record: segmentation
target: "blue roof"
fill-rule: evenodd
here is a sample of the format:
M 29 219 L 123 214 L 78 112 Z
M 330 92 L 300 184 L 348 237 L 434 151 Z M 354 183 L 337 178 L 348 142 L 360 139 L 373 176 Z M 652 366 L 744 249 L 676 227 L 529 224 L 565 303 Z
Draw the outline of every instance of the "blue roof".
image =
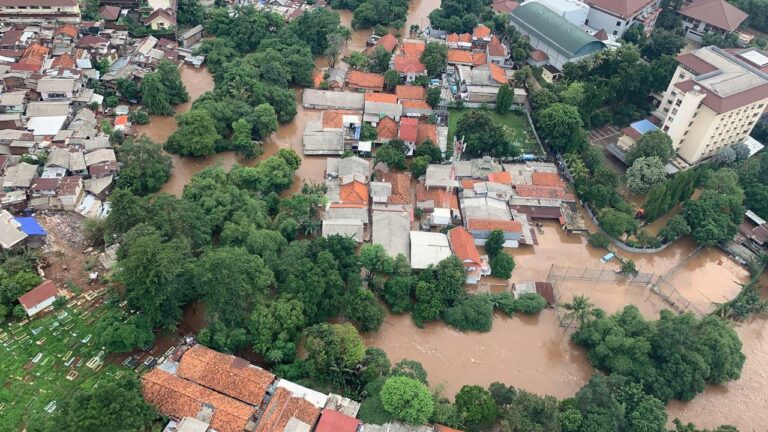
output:
M 648 120 L 644 119 L 631 124 L 631 127 L 636 130 L 642 134 L 646 134 L 646 133 L 658 130 L 659 128 Z
M 45 230 L 38 223 L 34 217 L 15 217 L 16 220 L 20 225 L 21 230 L 25 233 L 30 236 L 46 236 L 47 234 Z

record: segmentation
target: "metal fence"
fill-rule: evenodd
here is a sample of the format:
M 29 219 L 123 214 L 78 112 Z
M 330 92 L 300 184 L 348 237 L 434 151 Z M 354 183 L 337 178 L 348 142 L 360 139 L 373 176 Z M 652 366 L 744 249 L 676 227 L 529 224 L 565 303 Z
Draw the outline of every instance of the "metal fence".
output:
M 682 295 L 673 284 L 662 276 L 661 276 L 651 285 L 651 290 L 657 294 L 674 310 L 679 313 L 691 312 L 695 315 L 701 317 L 705 315 L 705 313 L 689 300 Z
M 547 282 L 555 282 L 559 280 L 579 280 L 605 283 L 616 282 L 627 283 L 633 285 L 645 285 L 650 284 L 653 280 L 655 275 L 652 273 L 643 273 L 639 272 L 633 275 L 623 273 L 608 269 L 582 268 L 578 268 L 567 266 L 562 266 L 552 265 L 547 277 Z

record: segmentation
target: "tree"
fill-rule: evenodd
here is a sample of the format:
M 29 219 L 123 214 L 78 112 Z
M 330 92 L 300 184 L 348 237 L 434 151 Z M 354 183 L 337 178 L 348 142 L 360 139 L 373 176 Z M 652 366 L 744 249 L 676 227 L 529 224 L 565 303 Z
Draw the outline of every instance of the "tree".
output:
M 621 268 L 621 272 L 625 274 L 630 274 L 628 275 L 636 274 L 637 272 L 636 266 L 633 260 L 629 259 L 622 263 Z
M 673 241 L 683 236 L 691 234 L 691 229 L 683 216 L 678 214 L 674 216 L 669 220 L 664 228 L 660 231 L 659 236 L 663 241 L 668 242 Z
M 140 110 L 134 110 L 129 113 L 128 118 L 129 122 L 133 124 L 142 125 L 149 124 L 150 118 L 146 111 Z
M 609 235 L 613 237 L 618 237 L 627 232 L 632 232 L 637 229 L 637 223 L 632 215 L 627 214 L 612 208 L 605 208 L 599 212 L 598 219 L 601 228 Z
M 487 295 L 471 295 L 461 300 L 452 307 L 447 309 L 445 313 L 445 322 L 461 331 L 473 331 L 486 332 L 491 329 L 493 317 L 493 305 Z
M 199 1 L 200 0 L 179 0 L 177 4 L 177 21 L 179 25 L 193 27 L 203 23 L 205 19 L 205 10 Z
M 478 18 L 483 12 L 487 4 L 479 0 L 471 0 L 467 1 L 461 0 L 446 0 L 440 4 L 441 7 L 432 11 L 429 16 L 430 23 L 434 28 L 438 28 L 450 33 L 471 33 L 478 22 Z
M 163 115 L 171 115 L 173 111 L 164 85 L 161 77 L 158 72 L 146 73 L 141 84 L 141 90 L 142 104 L 150 114 Z
M 348 56 L 344 58 L 345 61 L 352 69 L 363 70 L 367 69 L 371 60 L 370 58 L 361 52 L 357 51 L 352 51 Z
M 350 370 L 363 360 L 365 348 L 363 342 L 354 326 L 350 324 L 329 324 L 323 323 L 305 329 L 305 347 L 307 354 L 307 363 L 316 378 L 324 378 L 328 377 L 334 380 L 339 380 L 343 374 Z
M 585 143 L 585 134 L 583 130 L 583 124 L 581 117 L 577 108 L 572 106 L 560 103 L 555 103 L 537 113 L 536 118 L 539 132 L 546 141 L 556 150 L 562 153 L 575 151 L 583 147 Z
M 627 153 L 626 159 L 626 163 L 631 166 L 637 158 L 646 157 L 650 157 L 654 156 L 659 158 L 663 163 L 667 163 L 674 154 L 674 150 L 672 146 L 672 140 L 667 134 L 659 130 L 649 132 L 643 135 Z
M 441 100 L 442 91 L 440 87 L 431 87 L 427 89 L 427 96 L 426 101 L 432 108 L 436 108 L 440 104 Z
M 652 156 L 648 157 L 643 157 L 636 159 L 627 171 L 626 178 L 627 189 L 634 194 L 643 195 L 656 185 L 662 183 L 666 178 L 666 170 L 662 161 L 657 157 Z
M 154 336 L 150 327 L 143 321 L 134 315 L 126 320 L 119 309 L 112 309 L 107 312 L 96 323 L 94 330 L 99 344 L 104 347 L 111 353 L 121 353 L 128 352 L 136 348 L 151 344 L 154 340 Z
M 263 148 L 255 143 L 252 137 L 252 126 L 245 118 L 240 118 L 232 124 L 233 133 L 231 139 L 231 146 L 237 154 L 248 159 L 252 159 L 259 156 L 263 153 Z
M 491 268 L 491 275 L 503 279 L 509 279 L 511 276 L 511 274 L 515 267 L 515 262 L 513 257 L 502 252 L 496 255 L 491 256 L 489 264 Z
M 66 397 L 58 401 L 58 408 L 49 416 L 33 416 L 29 428 L 30 432 L 40 432 L 54 430 L 66 432 L 88 432 L 108 430 L 116 432 L 130 432 L 148 429 L 156 416 L 153 409 L 144 401 L 141 393 L 139 380 L 132 373 L 123 375 L 100 383 L 94 386 L 75 387 L 74 391 Z
M 348 32 L 341 30 L 339 14 L 326 8 L 311 8 L 294 20 L 291 24 L 295 35 L 301 40 L 307 43 L 311 49 L 312 55 L 320 55 L 327 51 L 330 44 L 331 35 L 340 34 L 343 40 L 347 40 Z
M 737 47 L 739 42 L 739 38 L 738 33 L 734 32 L 723 33 L 717 32 L 707 32 L 702 38 L 702 44 L 705 46 L 715 46 L 719 48 L 732 48 Z
M 382 46 L 377 46 L 370 54 L 369 71 L 375 73 L 380 74 L 384 73 L 388 71 L 392 55 L 389 51 Z
M 360 141 L 373 141 L 377 139 L 377 131 L 375 127 L 368 123 L 362 123 L 360 137 Z
M 397 276 L 387 279 L 383 287 L 381 294 L 384 301 L 389 305 L 391 312 L 397 314 L 410 311 L 412 307 L 412 301 L 411 297 L 413 293 L 414 286 L 416 282 L 414 277 L 408 275 L 406 276 Z
M 427 373 L 422 364 L 417 361 L 404 359 L 397 363 L 392 369 L 391 376 L 402 376 L 417 380 L 425 384 L 428 384 Z
M 394 70 L 389 70 L 384 73 L 385 87 L 388 91 L 394 90 L 396 86 L 400 84 L 401 80 L 400 76 L 398 72 Z
M 637 384 L 629 382 L 623 376 L 604 376 L 600 374 L 595 374 L 588 383 L 577 394 L 573 404 L 581 413 L 580 430 L 615 430 L 664 432 L 667 417 L 663 403 L 656 398 L 643 393 L 641 386 Z
M 216 130 L 214 122 L 208 112 L 200 109 L 194 109 L 186 113 L 182 114 L 177 117 L 177 122 L 180 128 L 171 135 L 165 145 L 165 149 L 169 152 L 185 156 L 202 157 L 214 153 L 215 144 L 220 137 Z
M 496 97 L 496 112 L 503 115 L 507 113 L 512 104 L 514 100 L 514 95 L 512 90 L 509 85 L 502 85 L 499 90 Z
M 306 324 L 302 303 L 295 299 L 279 298 L 272 301 L 259 303 L 251 314 L 249 326 L 253 341 L 254 350 L 262 355 L 269 361 L 275 363 L 283 363 L 293 361 L 296 351 L 296 342 L 302 330 Z
M 503 251 L 503 244 L 505 240 L 503 231 L 499 230 L 493 230 L 489 236 L 484 246 L 485 250 L 490 257 L 494 257 Z
M 382 162 L 392 169 L 405 169 L 405 147 L 402 141 L 394 142 L 396 140 L 392 140 L 384 144 L 377 150 L 374 159 L 374 165 Z
M 359 261 L 362 267 L 368 270 L 369 274 L 383 274 L 387 275 L 392 274 L 394 262 L 381 244 L 374 244 L 373 243 L 363 245 L 360 250 Z
M 547 305 L 546 300 L 541 295 L 534 293 L 525 293 L 515 300 L 514 307 L 516 311 L 529 315 L 539 314 Z
M 518 151 L 516 146 L 511 145 L 502 127 L 494 122 L 492 118 L 485 112 L 478 110 L 473 110 L 462 116 L 457 123 L 456 136 L 464 141 L 464 152 L 469 155 L 476 156 L 482 156 L 488 154 L 499 157 L 502 156 L 516 156 Z
M 497 415 L 497 409 L 492 396 L 490 392 L 479 386 L 473 385 L 464 385 L 455 397 L 455 403 L 457 412 L 466 430 L 469 432 L 489 429 L 493 424 Z
M 192 262 L 189 245 L 185 240 L 176 239 L 165 243 L 154 228 L 147 230 L 145 226 L 139 225 L 132 229 L 136 236 L 130 240 L 124 237 L 118 256 L 118 261 L 120 270 L 117 276 L 123 283 L 129 308 L 141 311 L 142 320 L 152 327 L 173 328 L 181 317 L 181 308 L 190 294 L 187 278 L 191 272 L 190 266 Z
M 586 296 L 574 294 L 571 302 L 562 305 L 566 312 L 563 317 L 563 322 L 573 323 L 573 321 L 578 321 L 579 327 L 583 326 L 597 315 L 595 306 L 589 300 Z
M 676 56 L 685 45 L 685 41 L 683 37 L 672 31 L 668 31 L 663 29 L 657 29 L 651 33 L 651 36 L 647 43 L 643 45 L 641 52 L 644 57 L 649 60 L 653 60 L 665 55 Z
M 466 277 L 463 263 L 455 255 L 443 260 L 436 266 L 430 266 L 419 274 L 419 281 L 416 285 L 414 291 L 416 303 L 413 310 L 412 317 L 417 324 L 438 319 L 446 308 L 453 306 L 462 296 L 464 292 L 463 287 Z
M 146 195 L 158 191 L 169 179 L 172 165 L 169 157 L 163 153 L 161 147 L 145 136 L 143 136 L 136 140 L 129 140 L 119 149 L 120 160 L 123 164 L 117 184 L 118 188 L 125 188 L 137 195 Z
M 412 159 L 410 165 L 410 169 L 412 174 L 415 179 L 425 174 L 430 163 L 430 156 L 417 156 Z
M 274 108 L 270 104 L 264 103 L 254 107 L 252 115 L 249 116 L 248 119 L 252 125 L 252 135 L 254 138 L 259 140 L 268 137 L 278 129 L 278 119 Z
M 428 388 L 422 382 L 409 378 L 401 376 L 395 376 L 387 379 L 381 389 L 380 396 L 384 408 L 396 418 L 410 424 L 420 425 L 426 423 L 434 410 L 434 402 Z
M 448 48 L 446 44 L 435 42 L 428 42 L 420 58 L 421 63 L 426 67 L 427 73 L 430 77 L 439 77 L 445 70 L 447 63 L 447 58 Z
M 158 64 L 156 71 L 159 75 L 166 93 L 168 100 L 171 105 L 176 105 L 189 101 L 189 96 L 183 83 L 180 76 L 177 65 L 163 58 Z
M 343 45 L 348 41 L 345 35 L 339 32 L 335 32 L 327 35 L 327 44 L 325 50 L 323 54 L 328 58 L 330 67 L 335 67 L 338 57 L 342 50 Z

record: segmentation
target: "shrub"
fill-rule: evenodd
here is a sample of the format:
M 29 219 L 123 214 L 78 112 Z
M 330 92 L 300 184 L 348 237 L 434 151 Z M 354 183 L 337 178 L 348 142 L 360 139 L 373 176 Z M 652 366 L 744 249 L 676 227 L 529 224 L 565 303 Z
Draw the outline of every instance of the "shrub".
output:
M 504 253 L 499 253 L 498 255 L 491 257 L 490 261 L 491 271 L 492 276 L 504 279 L 508 279 L 511 275 L 511 273 L 515 267 L 515 263 L 513 257 Z
M 516 310 L 515 305 L 515 301 L 514 297 L 511 293 L 507 292 L 503 292 L 499 293 L 494 293 L 489 295 L 490 300 L 494 308 L 499 310 L 509 316 L 512 316 Z
M 493 314 L 493 305 L 488 295 L 471 295 L 466 298 L 445 312 L 445 321 L 450 325 L 462 331 L 473 331 L 486 332 L 490 330 L 492 326 Z
M 610 239 L 605 235 L 601 233 L 597 232 L 592 234 L 588 237 L 588 243 L 592 246 L 598 248 L 607 248 L 610 243 Z
M 515 311 L 529 315 L 539 314 L 547 305 L 546 301 L 541 295 L 534 293 L 525 293 L 515 300 Z

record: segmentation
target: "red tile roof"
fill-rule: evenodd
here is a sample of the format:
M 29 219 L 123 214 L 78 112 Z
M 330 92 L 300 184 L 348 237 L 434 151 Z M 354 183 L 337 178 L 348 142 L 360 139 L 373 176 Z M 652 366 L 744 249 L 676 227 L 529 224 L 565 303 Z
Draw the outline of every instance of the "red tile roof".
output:
M 416 201 L 420 203 L 428 201 L 433 201 L 435 208 L 449 208 L 458 212 L 459 208 L 458 199 L 456 193 L 450 193 L 442 188 L 434 188 L 428 189 L 421 183 L 417 183 L 416 188 Z
M 425 100 L 427 92 L 425 88 L 421 86 L 411 85 L 398 85 L 395 90 L 395 94 L 398 100 Z
M 65 24 L 55 29 L 54 36 L 62 35 L 67 36 L 71 38 L 75 38 L 77 36 L 78 32 L 77 28 L 71 24 Z
M 76 68 L 76 62 L 73 56 L 69 53 L 65 53 L 55 58 L 51 64 L 51 68 Z
M 399 138 L 404 141 L 409 142 L 416 142 L 418 137 L 418 120 L 414 118 L 402 117 L 400 121 L 399 132 Z
M 594 8 L 599 9 L 621 18 L 626 19 L 632 16 L 637 12 L 655 1 L 656 0 L 587 0 L 587 4 Z
M 599 40 L 601 41 L 605 41 L 609 39 L 607 32 L 604 28 L 596 32 L 593 36 L 594 37 Z
M 315 88 L 319 88 L 323 81 L 325 80 L 324 75 L 322 71 L 317 71 L 313 76 L 313 87 Z
M 349 87 L 376 91 L 383 91 L 384 83 L 384 79 L 383 75 L 364 72 L 356 70 L 351 70 L 347 76 L 347 80 Z
M 343 126 L 343 116 L 352 114 L 357 115 L 355 112 L 346 110 L 329 110 L 323 112 L 322 118 L 322 122 L 323 128 L 336 129 L 341 129 Z
M 479 253 L 474 243 L 474 239 L 472 236 L 464 227 L 458 226 L 448 231 L 448 236 L 452 250 L 457 257 L 464 262 L 465 266 L 479 266 L 483 264 Z
M 377 124 L 377 135 L 379 139 L 384 140 L 389 140 L 394 139 L 398 137 L 398 124 L 391 118 L 386 116 L 381 118 Z
M 110 21 L 114 21 L 118 19 L 121 11 L 121 8 L 117 6 L 103 5 L 99 10 L 99 16 L 105 20 Z
M 422 100 L 405 100 L 400 103 L 404 107 L 402 108 L 422 109 L 431 110 L 432 108 L 426 101 Z
M 680 15 L 687 16 L 727 31 L 733 31 L 737 30 L 739 26 L 749 15 L 724 0 L 694 0 L 693 2 L 679 9 L 678 12 Z
M 498 42 L 494 42 L 492 41 L 488 46 L 488 54 L 495 57 L 505 57 L 507 54 L 506 49 L 502 43 Z
M 531 175 L 532 184 L 538 186 L 560 186 L 565 187 L 565 183 L 557 173 L 545 172 L 533 172 Z
M 518 7 L 520 3 L 510 0 L 494 0 L 490 7 L 496 12 L 499 13 L 508 13 L 512 11 Z
M 538 198 L 545 198 L 565 200 L 574 200 L 574 196 L 563 188 L 559 187 L 538 186 L 532 185 L 517 185 L 515 188 L 517 195 L 521 197 Z
M 390 172 L 385 174 L 379 171 L 378 170 L 376 177 L 379 181 L 391 183 L 392 189 L 391 194 L 388 200 L 388 204 L 411 204 L 411 174 L 408 172 Z
M 488 174 L 488 181 L 494 183 L 502 184 L 507 185 L 511 185 L 512 181 L 511 174 L 505 171 L 506 172 L 494 172 Z
M 45 178 L 39 177 L 33 179 L 29 189 L 32 191 L 55 191 L 58 187 L 60 182 L 60 178 Z
M 446 40 L 449 43 L 471 43 L 472 41 L 472 35 L 468 33 L 461 34 L 453 33 L 452 33 L 447 35 Z
M 211 426 L 219 432 L 242 432 L 256 409 L 244 403 L 195 383 L 156 368 L 142 376 L 142 392 L 146 401 L 155 406 L 159 413 L 177 418 L 190 417 L 195 417 L 206 404 L 214 406 Z
M 417 137 L 416 143 L 421 144 L 427 140 L 431 141 L 433 145 L 438 145 L 437 129 L 437 125 L 425 123 L 418 124 Z
M 57 192 L 59 196 L 71 196 L 75 195 L 78 191 L 78 189 L 82 187 L 83 183 L 82 177 L 78 176 L 66 176 L 61 178 Z
M 489 231 L 500 230 L 504 232 L 511 232 L 522 233 L 522 223 L 518 221 L 508 220 L 501 220 L 487 219 L 473 218 L 468 220 L 467 226 L 468 230 Z
M 388 103 L 397 104 L 397 96 L 393 94 L 385 93 L 365 93 L 365 102 L 375 102 Z
M 490 37 L 491 33 L 491 30 L 486 26 L 482 24 L 481 24 L 474 28 L 473 33 L 473 38 L 482 39 Z
M 346 204 L 352 204 L 359 205 L 363 207 L 367 207 L 369 199 L 368 185 L 356 180 L 340 186 L 340 202 Z
M 19 303 L 26 309 L 29 309 L 34 307 L 53 297 L 57 296 L 59 292 L 53 281 L 47 280 L 18 298 Z
M 322 413 L 319 421 L 315 430 L 315 432 L 356 432 L 361 422 L 354 418 L 343 414 L 337 411 L 326 409 Z
M 198 344 L 191 348 L 185 353 L 180 361 L 177 374 L 181 377 L 201 384 L 238 400 L 254 405 L 260 404 L 269 386 L 274 380 L 275 376 L 269 372 L 251 365 L 244 359 L 220 353 Z
M 380 46 L 384 47 L 387 51 L 392 52 L 396 48 L 398 40 L 394 35 L 388 33 L 380 38 L 377 42 L 375 46 Z
M 144 21 L 147 26 L 157 19 L 162 18 L 168 21 L 172 25 L 176 25 L 177 21 L 175 15 L 172 11 L 166 9 L 160 8 L 152 12 Z
M 408 42 L 404 42 L 402 47 L 403 53 L 406 57 L 412 57 L 419 58 L 426 48 L 426 44 L 422 41 L 410 41 Z
M 720 96 L 702 87 L 700 91 L 706 94 L 702 102 L 702 104 L 721 114 L 732 110 L 758 101 L 768 97 L 768 84 L 765 84 L 725 97 Z M 675 83 L 675 87 L 684 92 L 692 91 L 697 84 L 691 80 Z
M 320 413 L 319 409 L 309 402 L 302 398 L 296 397 L 288 390 L 279 386 L 261 416 L 254 432 L 282 432 L 292 417 L 294 417 L 312 427 L 315 423 Z
M 472 53 L 469 51 L 457 49 L 452 49 L 448 51 L 447 59 L 448 63 L 453 63 L 470 64 L 476 66 L 482 65 L 487 63 L 487 56 L 485 52 Z
M 688 53 L 677 56 L 676 60 L 681 64 L 689 69 L 694 71 L 698 75 L 699 75 L 715 71 L 717 68 L 699 57 L 691 53 Z
M 426 72 L 426 67 L 421 63 L 420 58 L 421 55 L 424 51 L 426 46 L 424 42 L 405 42 L 402 46 L 402 51 L 394 56 L 394 70 L 395 70 L 401 73 L 409 73 L 420 74 Z
M 489 64 L 491 76 L 493 79 L 495 81 L 502 84 L 507 84 L 508 82 L 505 71 L 499 66 L 495 64 Z

